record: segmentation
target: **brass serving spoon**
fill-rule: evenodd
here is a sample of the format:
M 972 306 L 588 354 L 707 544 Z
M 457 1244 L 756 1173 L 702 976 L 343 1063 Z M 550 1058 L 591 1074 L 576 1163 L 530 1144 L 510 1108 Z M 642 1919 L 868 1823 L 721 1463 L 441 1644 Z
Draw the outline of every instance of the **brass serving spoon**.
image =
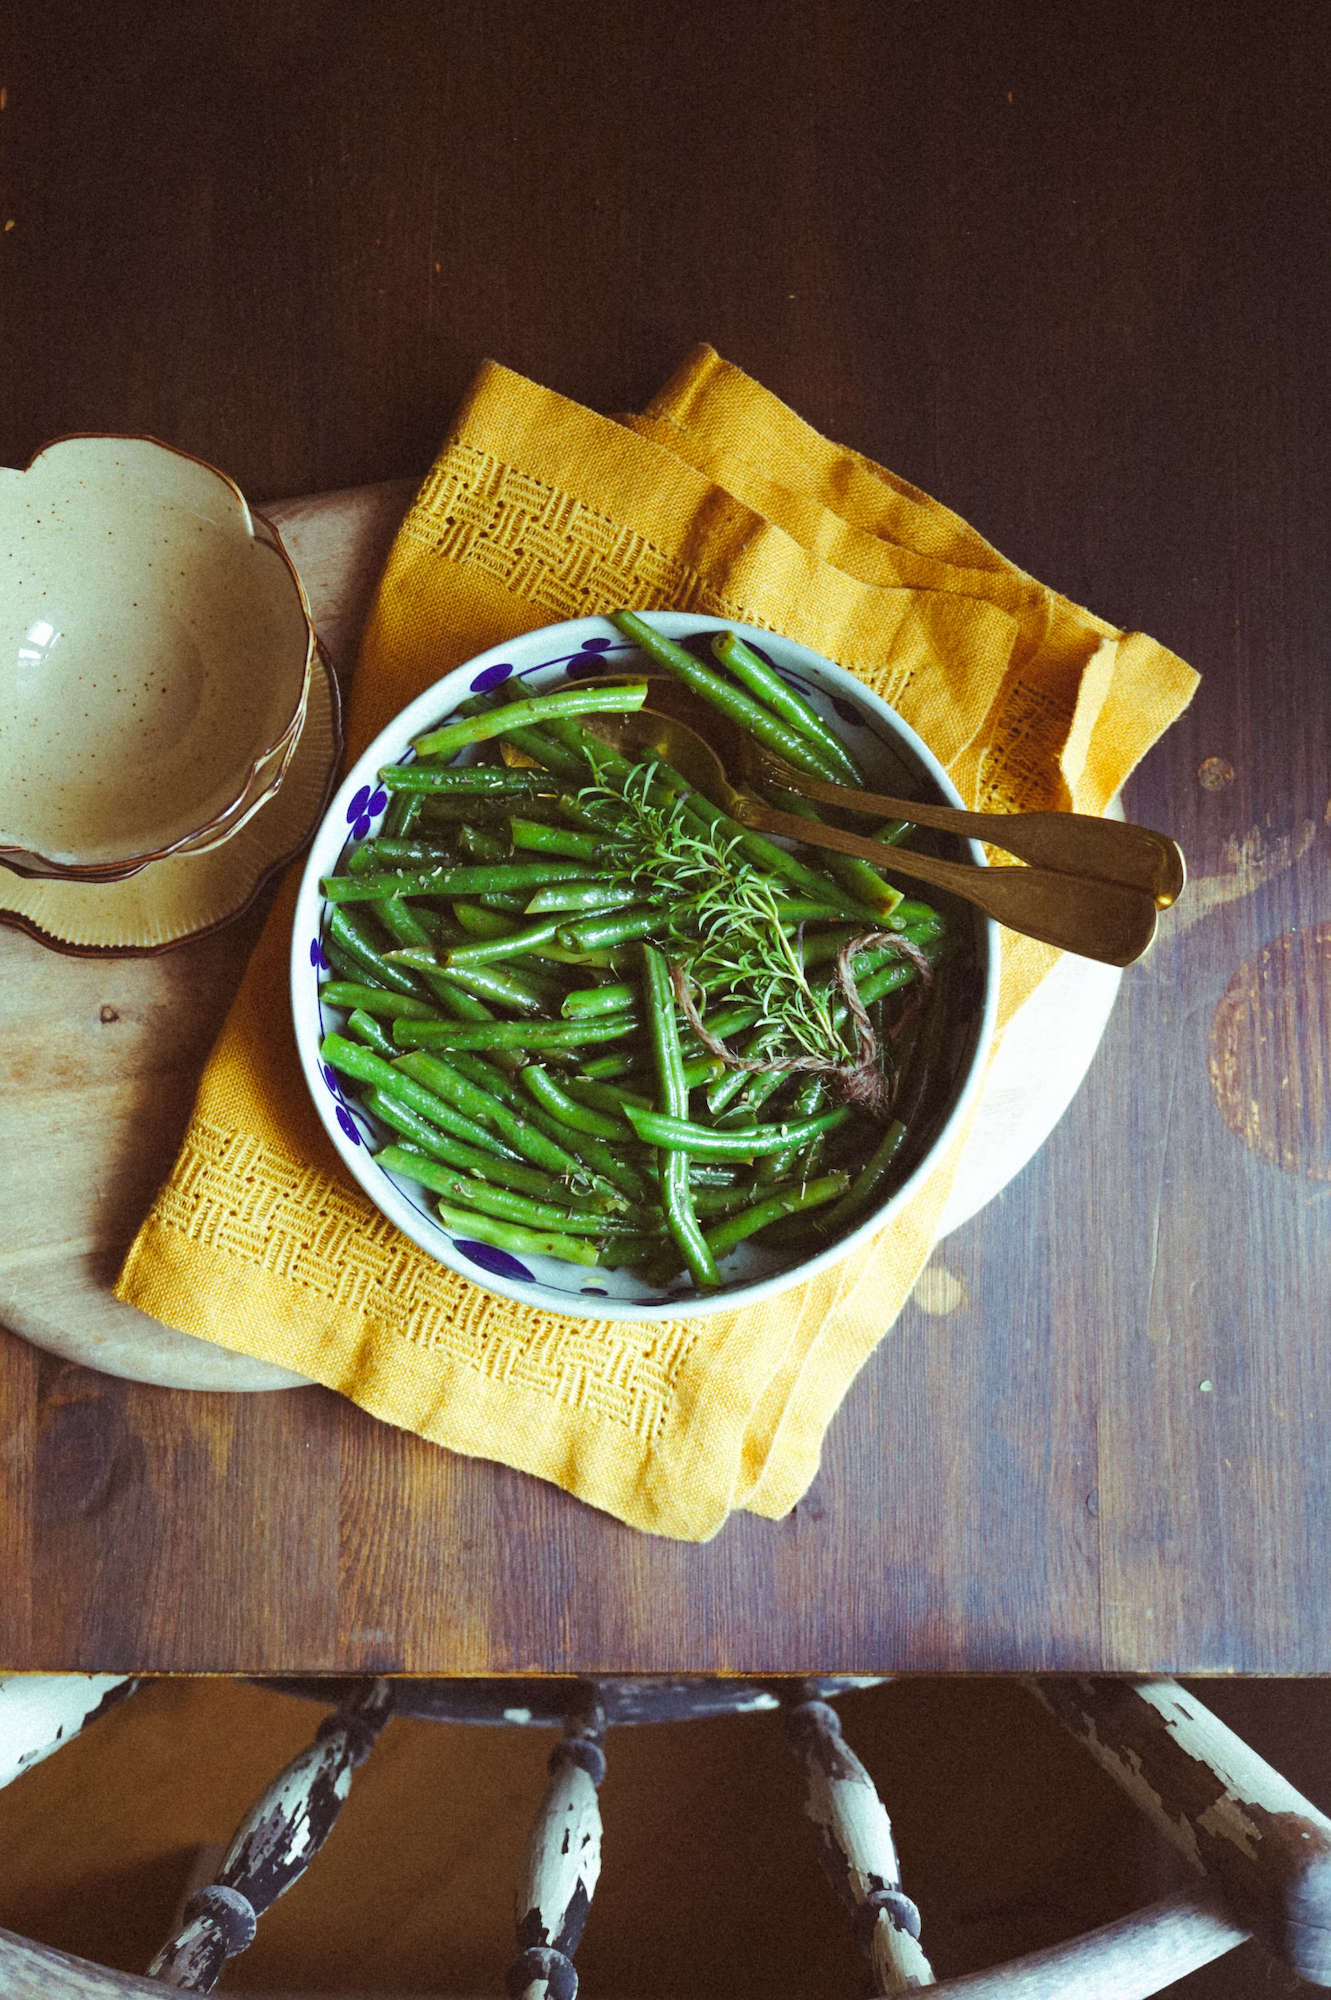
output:
M 1156 934 L 1158 897 L 1144 887 L 1044 867 L 980 868 L 873 841 L 821 823 L 776 810 L 735 787 L 716 749 L 676 716 L 646 706 L 634 713 L 585 716 L 582 725 L 629 757 L 656 757 L 673 767 L 690 785 L 744 827 L 864 858 L 891 874 L 903 874 L 963 898 L 1008 928 L 1077 954 L 1118 966 L 1130 964 L 1147 950 Z M 961 832 L 961 821 L 1001 822 L 1007 817 L 921 807 L 917 802 L 878 799 L 867 809 Z M 724 742 L 723 717 L 708 708 L 708 730 L 714 741 Z M 659 691 L 653 677 L 652 700 Z

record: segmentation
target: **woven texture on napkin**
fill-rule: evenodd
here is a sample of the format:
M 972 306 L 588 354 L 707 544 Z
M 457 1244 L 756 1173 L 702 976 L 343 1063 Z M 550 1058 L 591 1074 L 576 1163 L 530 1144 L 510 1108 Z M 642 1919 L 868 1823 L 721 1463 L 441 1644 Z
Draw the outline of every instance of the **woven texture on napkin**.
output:
M 481 370 L 393 545 L 363 639 L 347 726 L 353 756 L 417 693 L 464 660 L 527 629 L 623 606 L 681 608 L 779 631 L 839 661 L 889 700 L 933 747 L 969 801 L 1011 808 L 1055 803 L 1098 811 L 1191 695 L 1196 676 L 1155 642 L 1121 634 L 1014 569 L 953 514 L 881 468 L 821 438 L 757 383 L 700 346 L 642 415 L 613 421 L 489 362 Z M 130 1250 L 117 1294 L 179 1329 L 285 1365 L 337 1389 L 377 1416 L 455 1450 L 521 1467 L 650 1532 L 703 1541 L 738 1507 L 779 1518 L 815 1476 L 826 1426 L 858 1368 L 895 1318 L 931 1250 L 964 1134 L 885 1234 L 816 1278 L 753 1307 L 674 1322 L 569 1320 L 494 1297 L 433 1262 L 387 1223 L 343 1174 L 302 1087 L 289 1025 L 285 963 L 296 886 L 286 884 L 205 1071 L 181 1155 Z M 1053 963 L 1053 953 L 1017 940 L 1004 956 L 1001 1014 L 1007 1019 Z

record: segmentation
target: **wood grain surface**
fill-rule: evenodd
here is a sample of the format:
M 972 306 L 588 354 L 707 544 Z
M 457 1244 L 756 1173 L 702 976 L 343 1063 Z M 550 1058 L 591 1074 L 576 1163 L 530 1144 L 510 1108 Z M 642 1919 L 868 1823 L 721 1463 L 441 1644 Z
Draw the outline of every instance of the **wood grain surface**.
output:
M 1128 814 L 1176 833 L 1194 871 L 1188 901 L 1123 991 L 1086 1087 L 1041 1154 L 1000 1199 L 952 1237 L 837 1417 L 810 1497 L 782 1524 L 739 1518 L 703 1549 L 645 1540 L 536 1482 L 388 1430 L 321 1389 L 226 1397 L 114 1381 L 0 1334 L 0 1665 L 31 1667 L 474 1672 L 539 1668 L 1331 1670 L 1328 1316 L 1331 1170 L 1325 1070 L 1331 1001 L 1331 706 L 1327 670 L 1327 86 L 1331 18 L 1319 4 L 1056 10 L 1014 0 L 826 0 L 565 8 L 404 0 L 86 7 L 58 0 L 20 16 L 1 74 L 0 463 L 20 464 L 49 436 L 80 428 L 152 431 L 225 467 L 254 500 L 420 474 L 486 353 L 610 413 L 644 402 L 695 339 L 706 338 L 811 420 L 944 499 L 1024 567 L 1112 620 L 1150 632 L 1202 670 L 1200 695 L 1126 789 Z M 41 1094 L 60 1075 L 103 1089 L 150 1020 L 113 1020 L 122 972 L 72 961 L 58 1019 L 23 1007 L 41 946 L 5 932 L 2 1076 L 35 1107 L 30 1144 L 3 1165 L 0 1254 L 18 1254 L 22 1190 L 42 1162 Z M 258 919 L 193 946 L 198 1012 L 170 1029 L 141 1110 L 156 1138 L 177 1121 Z M 130 1133 L 104 1199 L 127 1215 L 147 1192 Z

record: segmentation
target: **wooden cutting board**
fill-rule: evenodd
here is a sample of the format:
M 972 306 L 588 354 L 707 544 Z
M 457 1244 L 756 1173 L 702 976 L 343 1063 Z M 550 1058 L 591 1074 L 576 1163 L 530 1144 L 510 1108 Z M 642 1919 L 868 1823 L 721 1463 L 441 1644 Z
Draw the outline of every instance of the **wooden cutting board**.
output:
M 70 957 L 16 928 L 0 927 L 0 1150 L 5 1162 L 4 1232 L 0 1244 L 0 1324 L 56 1355 L 127 1378 L 169 1387 L 249 1392 L 293 1386 L 300 1377 L 173 1331 L 113 1299 L 109 1288 L 138 1222 L 175 1156 L 201 1069 L 267 908 L 266 896 L 224 928 L 149 957 Z M 1035 1154 L 1073 1098 L 1099 1045 L 1121 976 L 1110 968 L 1067 956 L 1009 1028 L 992 1067 L 942 1230 L 949 1234 L 989 1202 Z M 275 504 L 263 510 L 278 527 L 306 587 L 322 643 L 345 690 L 373 586 L 413 489 L 410 482 L 387 483 Z

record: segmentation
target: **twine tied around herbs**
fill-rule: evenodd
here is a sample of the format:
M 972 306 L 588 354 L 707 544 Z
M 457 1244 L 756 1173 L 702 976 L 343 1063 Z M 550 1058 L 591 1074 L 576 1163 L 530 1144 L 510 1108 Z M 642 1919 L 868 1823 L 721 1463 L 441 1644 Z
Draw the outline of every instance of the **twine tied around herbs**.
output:
M 933 967 L 924 951 L 895 931 L 867 931 L 845 941 L 835 954 L 834 979 L 854 1023 L 858 1055 L 850 1062 L 814 1055 L 783 1057 L 740 1057 L 707 1028 L 698 1009 L 684 965 L 670 961 L 671 984 L 677 1001 L 703 1046 L 730 1069 L 753 1074 L 818 1073 L 827 1075 L 834 1092 L 845 1102 L 884 1122 L 890 1116 L 893 1087 L 879 1059 L 878 1037 L 857 989 L 852 969 L 855 957 L 863 951 L 887 948 L 907 957 L 917 968 L 926 987 L 932 979 Z

